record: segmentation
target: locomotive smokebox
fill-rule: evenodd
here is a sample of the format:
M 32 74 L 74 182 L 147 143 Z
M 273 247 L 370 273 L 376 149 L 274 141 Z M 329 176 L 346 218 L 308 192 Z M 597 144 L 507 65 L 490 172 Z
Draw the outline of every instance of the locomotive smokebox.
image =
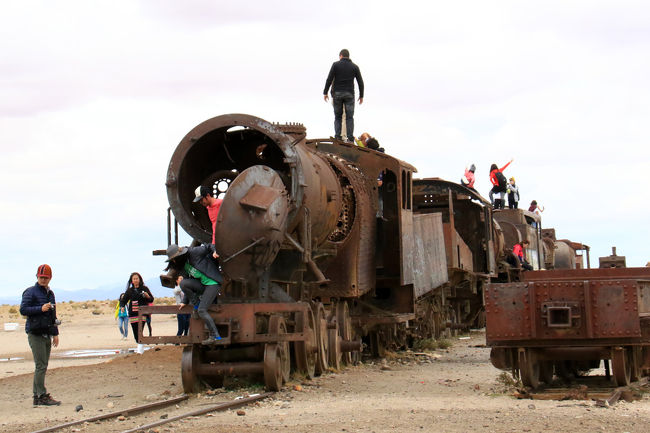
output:
M 176 148 L 169 165 L 166 183 L 169 203 L 178 222 L 196 242 L 211 243 L 212 231 L 206 208 L 193 202 L 195 189 L 201 185 L 211 187 L 214 196 L 223 199 L 215 230 L 215 244 L 225 272 L 231 279 L 246 280 L 250 285 L 273 262 L 283 242 L 301 243 L 304 250 L 308 251 L 326 242 L 328 237 L 336 228 L 341 210 L 341 187 L 336 173 L 328 159 L 304 146 L 305 128 L 299 124 L 272 124 L 260 118 L 243 114 L 230 114 L 216 117 L 199 124 L 184 137 Z

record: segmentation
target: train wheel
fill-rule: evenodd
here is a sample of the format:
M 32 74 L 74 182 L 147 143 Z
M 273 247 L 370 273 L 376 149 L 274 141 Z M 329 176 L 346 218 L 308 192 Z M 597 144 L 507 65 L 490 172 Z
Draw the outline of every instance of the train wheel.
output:
M 317 354 L 316 339 L 314 321 L 314 317 L 310 308 L 305 315 L 298 313 L 295 315 L 296 329 L 300 330 L 302 329 L 305 335 L 305 340 L 294 342 L 294 351 L 297 369 L 306 375 L 309 380 L 315 377 L 315 368 L 317 360 Z
M 554 376 L 554 365 L 552 361 L 539 361 L 539 365 L 540 375 L 541 380 L 548 385 L 552 383 Z
M 341 365 L 342 354 L 340 348 L 340 342 L 341 340 L 339 335 L 338 326 L 328 329 L 327 330 L 328 334 L 329 356 L 329 366 L 334 369 L 339 370 Z
M 290 352 L 289 341 L 279 342 L 277 344 L 280 350 L 280 359 L 283 382 L 288 382 L 290 375 Z M 286 334 L 287 330 L 285 321 L 283 317 L 278 315 L 274 315 L 270 317 L 269 326 L 269 334 L 277 335 Z
M 182 381 L 184 392 L 188 394 L 201 391 L 202 385 L 197 375 L 198 365 L 200 362 L 200 349 L 198 344 L 192 344 L 184 347 L 182 355 L 181 366 Z
M 616 347 L 612 349 L 612 357 L 611 361 L 613 374 L 617 386 L 626 386 L 630 384 L 631 372 L 632 369 L 631 350 L 624 347 Z
M 336 304 L 336 318 L 338 326 L 338 332 L 341 340 L 348 341 L 352 340 L 353 336 L 352 328 L 348 304 L 346 301 L 342 301 Z M 342 362 L 345 364 L 352 364 L 353 356 L 352 352 L 345 352 L 342 356 Z
M 266 344 L 264 354 L 264 379 L 266 387 L 269 391 L 278 391 L 281 389 L 283 380 L 281 353 L 279 345 L 274 343 Z
M 528 348 L 529 349 L 519 349 L 519 364 L 520 376 L 523 384 L 534 389 L 538 388 L 540 384 L 540 366 L 535 353 L 532 349 Z
M 317 346 L 318 350 L 317 362 L 315 368 L 315 374 L 318 376 L 327 371 L 329 364 L 329 345 L 328 340 L 327 319 L 324 307 L 322 303 L 313 304 Z

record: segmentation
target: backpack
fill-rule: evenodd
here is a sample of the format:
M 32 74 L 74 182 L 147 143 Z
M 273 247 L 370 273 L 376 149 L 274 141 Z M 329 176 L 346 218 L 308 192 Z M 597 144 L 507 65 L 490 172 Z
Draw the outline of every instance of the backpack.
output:
M 503 173 L 501 171 L 497 171 L 495 174 L 496 179 L 498 183 L 498 188 L 499 192 L 507 191 L 506 190 L 507 184 L 507 180 Z

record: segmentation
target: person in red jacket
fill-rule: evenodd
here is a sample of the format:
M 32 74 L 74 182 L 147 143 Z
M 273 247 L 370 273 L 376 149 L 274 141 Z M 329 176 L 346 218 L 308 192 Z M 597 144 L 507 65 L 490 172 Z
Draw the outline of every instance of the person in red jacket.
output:
M 525 248 L 529 246 L 529 241 L 525 239 L 518 243 L 513 247 L 513 254 L 517 257 L 520 266 L 526 270 L 533 270 L 533 268 L 527 261 L 525 255 Z
M 214 197 L 210 188 L 205 186 L 198 186 L 195 191 L 195 197 L 194 202 L 198 202 L 207 209 L 209 218 L 212 225 L 212 245 L 214 251 L 215 239 L 215 229 L 219 211 L 223 201 L 223 199 L 217 198 Z M 218 254 L 213 251 L 213 258 L 217 259 Z
M 494 209 L 504 209 L 505 205 L 505 200 L 504 200 L 507 187 L 507 181 L 505 177 L 502 173 L 515 159 L 511 159 L 509 162 L 499 169 L 496 164 L 492 164 L 490 168 L 490 182 L 492 183 L 493 187 L 491 191 L 496 195 L 494 202 Z M 501 182 L 499 181 L 501 178 Z

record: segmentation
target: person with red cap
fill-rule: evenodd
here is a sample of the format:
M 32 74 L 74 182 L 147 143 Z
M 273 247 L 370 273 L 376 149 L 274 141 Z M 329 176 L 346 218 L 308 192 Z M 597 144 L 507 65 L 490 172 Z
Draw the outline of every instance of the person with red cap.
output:
M 20 308 L 20 314 L 27 317 L 25 328 L 35 364 L 35 369 L 33 381 L 33 406 L 45 406 L 60 405 L 61 402 L 53 399 L 45 388 L 45 377 L 49 361 L 52 346 L 57 347 L 59 343 L 58 321 L 56 315 L 56 305 L 54 293 L 49 287 L 49 283 L 52 277 L 52 271 L 50 265 L 44 264 L 37 268 L 37 281 L 35 285 L 26 289 L 23 293 Z

